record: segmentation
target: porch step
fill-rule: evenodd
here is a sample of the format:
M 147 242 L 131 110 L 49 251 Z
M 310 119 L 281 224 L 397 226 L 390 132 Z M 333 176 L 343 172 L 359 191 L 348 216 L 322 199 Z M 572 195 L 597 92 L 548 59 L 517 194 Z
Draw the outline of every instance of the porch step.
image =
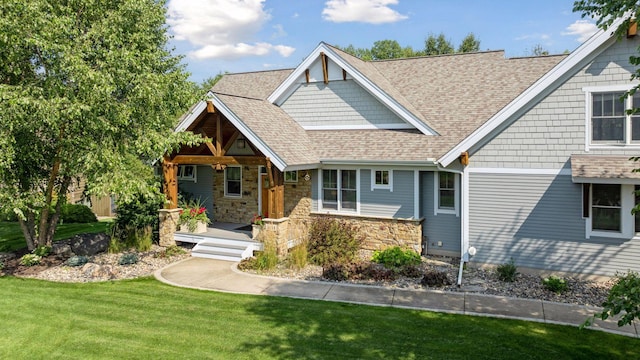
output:
M 208 237 L 198 242 L 193 248 L 191 252 L 192 256 L 197 257 L 214 259 L 238 262 L 245 258 L 253 256 L 253 251 L 259 249 L 259 244 L 252 241 L 230 239 L 214 238 Z

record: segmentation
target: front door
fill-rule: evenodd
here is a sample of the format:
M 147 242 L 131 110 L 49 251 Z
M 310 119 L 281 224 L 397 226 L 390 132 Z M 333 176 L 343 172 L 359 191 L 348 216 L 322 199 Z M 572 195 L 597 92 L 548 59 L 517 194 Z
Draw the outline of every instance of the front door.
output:
M 268 217 L 269 201 L 269 179 L 268 174 L 262 173 L 260 174 L 261 184 L 261 209 L 260 209 L 262 217 Z

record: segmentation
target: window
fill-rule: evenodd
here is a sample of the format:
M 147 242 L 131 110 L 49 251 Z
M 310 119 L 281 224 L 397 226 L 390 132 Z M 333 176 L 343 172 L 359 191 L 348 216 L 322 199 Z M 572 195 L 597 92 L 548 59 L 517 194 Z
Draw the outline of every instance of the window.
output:
M 621 232 L 621 212 L 622 208 L 621 203 L 621 186 L 618 184 L 592 184 L 592 230 L 597 231 L 610 231 Z
M 393 172 L 390 170 L 372 170 L 371 188 L 372 192 L 375 189 L 384 189 L 392 191 L 393 185 Z
M 225 169 L 225 184 L 224 182 L 225 190 L 225 196 L 232 197 L 241 197 L 241 185 L 242 171 L 241 167 L 232 167 L 230 166 Z
M 458 188 L 457 175 L 454 173 L 441 171 L 439 172 L 434 172 L 434 197 L 435 201 L 434 208 L 434 215 L 437 215 L 438 213 L 453 214 L 459 215 L 457 204 L 458 202 L 458 196 L 457 186 Z
M 331 169 L 322 171 L 322 208 L 339 211 L 357 211 L 358 195 L 358 175 L 357 170 L 348 170 Z
M 179 167 L 178 165 L 177 179 L 180 180 L 184 180 L 196 182 L 197 177 L 196 176 L 196 169 L 197 169 L 195 165 L 180 165 Z
M 627 110 L 640 107 L 640 93 L 624 98 L 625 91 L 612 91 L 610 92 L 597 92 L 591 93 L 591 110 L 590 119 L 591 143 L 595 145 L 612 144 L 623 144 L 640 143 L 640 114 L 627 114 Z
M 285 182 L 296 183 L 298 182 L 298 172 L 296 171 L 285 171 L 284 176 L 284 180 Z

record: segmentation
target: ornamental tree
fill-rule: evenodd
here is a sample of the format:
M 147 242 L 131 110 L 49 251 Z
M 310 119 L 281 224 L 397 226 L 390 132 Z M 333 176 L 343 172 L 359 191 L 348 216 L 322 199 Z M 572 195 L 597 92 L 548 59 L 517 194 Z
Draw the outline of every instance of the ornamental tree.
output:
M 174 134 L 172 130 L 177 118 L 194 99 L 194 85 L 189 82 L 180 58 L 167 49 L 167 32 L 164 2 L 151 0 L 4 0 L 0 5 L 0 136 L 0 211 L 11 211 L 17 214 L 29 249 L 44 245 L 50 245 L 59 219 L 60 209 L 70 186 L 81 178 L 85 179 L 90 194 L 113 194 L 125 199 L 136 193 L 149 194 L 159 190 L 149 181 L 153 176 L 149 163 L 183 143 L 192 144 L 202 140 L 191 134 Z

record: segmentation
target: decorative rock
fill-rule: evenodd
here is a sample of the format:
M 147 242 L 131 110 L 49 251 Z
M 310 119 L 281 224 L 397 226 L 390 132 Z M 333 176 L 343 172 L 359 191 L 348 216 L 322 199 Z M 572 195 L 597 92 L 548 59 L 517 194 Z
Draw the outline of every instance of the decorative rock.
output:
M 98 253 L 104 252 L 108 249 L 110 240 L 109 236 L 103 233 L 98 233 L 96 234 L 80 234 L 73 237 L 70 242 L 71 249 L 75 255 L 79 255 L 90 256 L 94 255 Z
M 93 263 L 87 263 L 82 267 L 81 271 L 83 276 L 91 278 L 110 279 L 115 279 L 117 276 L 117 270 L 111 265 L 100 265 Z
M 52 253 L 66 258 L 74 255 L 70 243 L 70 241 L 61 241 L 57 242 L 54 242 L 52 246 Z

